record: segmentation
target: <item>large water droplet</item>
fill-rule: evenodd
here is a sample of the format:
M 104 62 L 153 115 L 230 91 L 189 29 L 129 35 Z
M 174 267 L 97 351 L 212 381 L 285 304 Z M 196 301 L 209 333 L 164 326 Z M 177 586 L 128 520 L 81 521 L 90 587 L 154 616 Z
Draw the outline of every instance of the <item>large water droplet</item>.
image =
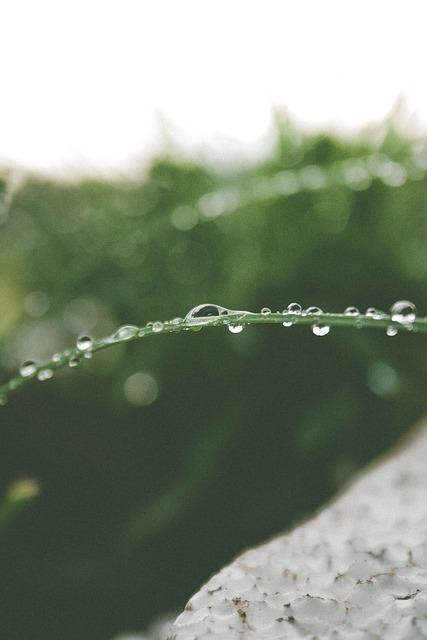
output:
M 91 349 L 93 345 L 93 341 L 91 337 L 87 335 L 81 335 L 77 340 L 76 345 L 79 350 L 84 351 Z
M 301 314 L 302 312 L 302 308 L 300 304 L 296 303 L 290 303 L 287 308 L 287 313 L 292 314 Z
M 221 306 L 212 304 L 202 304 L 192 309 L 186 314 L 185 319 L 186 320 L 197 318 L 219 316 L 228 314 L 228 310 Z
M 271 313 L 271 309 L 266 307 L 265 307 L 261 309 L 261 314 L 265 316 L 270 315 Z
M 244 326 L 242 325 L 236 325 L 230 324 L 229 326 L 228 324 L 228 329 L 231 333 L 236 334 L 241 333 L 243 330 Z
M 37 367 L 35 362 L 33 361 L 25 361 L 21 366 L 19 370 L 19 372 L 22 377 L 29 377 L 35 374 L 36 372 Z
M 120 327 L 113 336 L 113 340 L 128 340 L 138 335 L 138 327 L 131 325 L 125 325 Z
M 346 308 L 344 312 L 344 315 L 348 316 L 352 316 L 355 317 L 360 315 L 360 310 L 357 308 L 353 306 L 350 306 Z
M 367 317 L 378 320 L 384 319 L 386 315 L 384 312 L 373 307 L 369 307 L 366 311 L 365 314 Z
M 311 328 L 314 335 L 319 336 L 324 336 L 328 334 L 330 330 L 330 326 L 328 325 L 320 324 L 316 324 L 311 326 Z
M 53 371 L 50 369 L 43 369 L 38 372 L 37 377 L 39 381 L 44 381 L 53 377 Z
M 389 326 L 386 331 L 388 337 L 389 336 L 394 336 L 398 333 L 398 329 L 394 326 Z
M 159 321 L 153 322 L 152 329 L 154 333 L 161 333 L 164 327 L 163 323 Z
M 416 309 L 415 305 L 411 302 L 407 300 L 401 300 L 394 303 L 390 309 L 391 317 L 392 321 L 398 322 L 403 325 L 411 325 L 416 319 Z

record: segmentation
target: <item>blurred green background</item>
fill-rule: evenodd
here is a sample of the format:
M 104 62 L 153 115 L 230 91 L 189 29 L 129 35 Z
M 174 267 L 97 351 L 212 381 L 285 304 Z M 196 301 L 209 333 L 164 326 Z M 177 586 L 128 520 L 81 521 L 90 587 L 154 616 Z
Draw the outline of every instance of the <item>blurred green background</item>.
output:
M 335 328 L 324 338 L 313 336 L 308 327 L 257 326 L 234 336 L 224 328 L 158 336 L 109 349 L 86 361 L 81 369 L 61 371 L 50 381 L 29 383 L 0 409 L 1 481 L 0 546 L 1 636 L 10 640 L 109 640 L 125 630 L 141 630 L 161 613 L 181 609 L 191 594 L 213 573 L 237 553 L 291 526 L 331 496 L 359 467 L 384 450 L 427 411 L 427 336 L 405 332 L 392 338 L 379 331 Z M 213 170 L 175 154 L 155 159 L 139 179 L 61 181 L 3 171 L 0 192 L 0 377 L 4 383 L 26 359 L 42 360 L 71 345 L 82 332 L 101 338 L 127 322 L 138 325 L 185 315 L 194 306 L 206 302 L 255 311 L 265 306 L 282 311 L 291 301 L 340 313 L 349 305 L 385 309 L 398 299 L 411 299 L 423 315 L 427 308 L 427 149 L 423 143 L 403 139 L 389 122 L 369 135 L 345 141 L 322 135 L 304 135 L 286 121 L 278 121 L 278 149 L 267 162 L 233 171 Z

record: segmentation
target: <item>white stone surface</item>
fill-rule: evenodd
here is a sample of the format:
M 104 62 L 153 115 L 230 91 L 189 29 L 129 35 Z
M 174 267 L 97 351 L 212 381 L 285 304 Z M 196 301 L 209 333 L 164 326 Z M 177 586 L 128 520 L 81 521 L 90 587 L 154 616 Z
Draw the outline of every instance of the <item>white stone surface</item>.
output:
M 191 599 L 170 630 L 168 640 L 281 640 L 299 638 L 310 640 L 422 640 L 427 638 L 427 428 L 423 428 L 407 445 L 399 448 L 392 456 L 369 469 L 345 492 L 310 521 L 260 547 L 247 551 L 213 577 Z

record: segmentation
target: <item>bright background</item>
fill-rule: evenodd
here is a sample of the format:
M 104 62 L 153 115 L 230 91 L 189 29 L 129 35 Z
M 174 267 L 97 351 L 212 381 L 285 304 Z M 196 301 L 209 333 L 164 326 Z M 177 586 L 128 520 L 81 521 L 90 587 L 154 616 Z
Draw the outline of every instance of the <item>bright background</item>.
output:
M 427 125 L 427 91 L 425 87 L 425 2 L 414 0 L 408 2 L 315 0 L 287 1 L 210 0 L 102 1 L 7 0 L 1 4 L 0 57 L 2 61 L 0 119 L 0 164 L 53 172 L 133 172 L 158 147 L 176 143 L 206 159 L 235 161 L 250 153 L 253 158 L 267 153 L 272 144 L 273 108 L 285 108 L 295 121 L 310 127 L 335 128 L 347 132 L 383 120 L 403 97 L 406 107 L 400 111 L 406 132 Z

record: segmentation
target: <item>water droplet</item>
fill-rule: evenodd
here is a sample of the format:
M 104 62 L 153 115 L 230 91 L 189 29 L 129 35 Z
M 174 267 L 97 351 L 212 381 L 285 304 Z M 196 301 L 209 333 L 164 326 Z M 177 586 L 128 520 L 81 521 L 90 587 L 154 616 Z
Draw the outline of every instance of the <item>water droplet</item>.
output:
M 53 371 L 50 369 L 44 369 L 40 371 L 39 371 L 37 375 L 38 380 L 40 381 L 44 381 L 53 377 Z
M 373 307 L 369 307 L 366 311 L 365 314 L 367 317 L 378 320 L 383 319 L 384 319 L 386 315 L 384 312 Z
M 232 333 L 237 334 L 242 332 L 244 327 L 243 325 L 234 325 L 230 324 L 229 326 L 228 324 L 228 330 Z
M 93 345 L 93 341 L 91 337 L 87 335 L 81 335 L 77 340 L 76 345 L 79 350 L 84 351 L 91 349 Z
M 35 374 L 36 372 L 37 367 L 35 362 L 33 361 L 25 361 L 21 366 L 19 370 L 19 372 L 22 377 L 29 377 Z
M 197 318 L 219 316 L 228 314 L 228 310 L 218 305 L 208 304 L 202 304 L 190 310 L 185 317 L 186 320 Z
M 154 333 L 161 333 L 164 327 L 163 323 L 159 321 L 157 321 L 153 323 L 152 329 Z
M 324 336 L 328 334 L 330 330 L 330 325 L 316 324 L 311 327 L 313 334 L 317 336 Z
M 411 302 L 406 300 L 401 300 L 394 303 L 390 309 L 391 317 L 392 321 L 398 322 L 403 325 L 411 325 L 416 319 L 416 309 L 415 305 Z
M 266 307 L 265 307 L 261 309 L 261 314 L 265 316 L 269 315 L 270 313 L 271 315 L 271 309 Z
M 73 357 L 69 360 L 68 364 L 70 368 L 76 368 L 80 366 L 81 364 L 81 359 L 77 357 Z
M 138 327 L 131 325 L 124 325 L 118 329 L 111 339 L 116 340 L 128 340 L 138 335 Z
M 301 314 L 302 312 L 302 308 L 300 304 L 296 303 L 290 303 L 287 308 L 287 313 L 294 314 Z
M 91 359 L 93 356 L 93 352 L 90 350 L 86 351 L 85 350 L 84 355 L 83 353 L 85 359 Z
M 293 321 L 285 321 L 281 324 L 285 327 L 289 327 L 293 325 Z
M 305 310 L 305 314 L 310 315 L 321 315 L 323 312 L 320 308 L 315 306 L 311 306 Z
M 344 315 L 349 316 L 356 316 L 360 315 L 360 313 L 359 309 L 353 306 L 350 306 L 346 308 L 344 312 Z
M 60 361 L 61 359 L 61 354 L 57 353 L 52 356 L 52 361 L 56 363 Z
M 397 328 L 393 326 L 389 326 L 386 331 L 388 337 L 389 336 L 395 336 L 398 332 Z
M 7 402 L 7 396 L 5 395 L 0 395 L 0 406 L 4 406 Z
M 172 325 L 179 325 L 183 322 L 183 318 L 179 317 L 177 317 L 170 321 L 171 326 Z

